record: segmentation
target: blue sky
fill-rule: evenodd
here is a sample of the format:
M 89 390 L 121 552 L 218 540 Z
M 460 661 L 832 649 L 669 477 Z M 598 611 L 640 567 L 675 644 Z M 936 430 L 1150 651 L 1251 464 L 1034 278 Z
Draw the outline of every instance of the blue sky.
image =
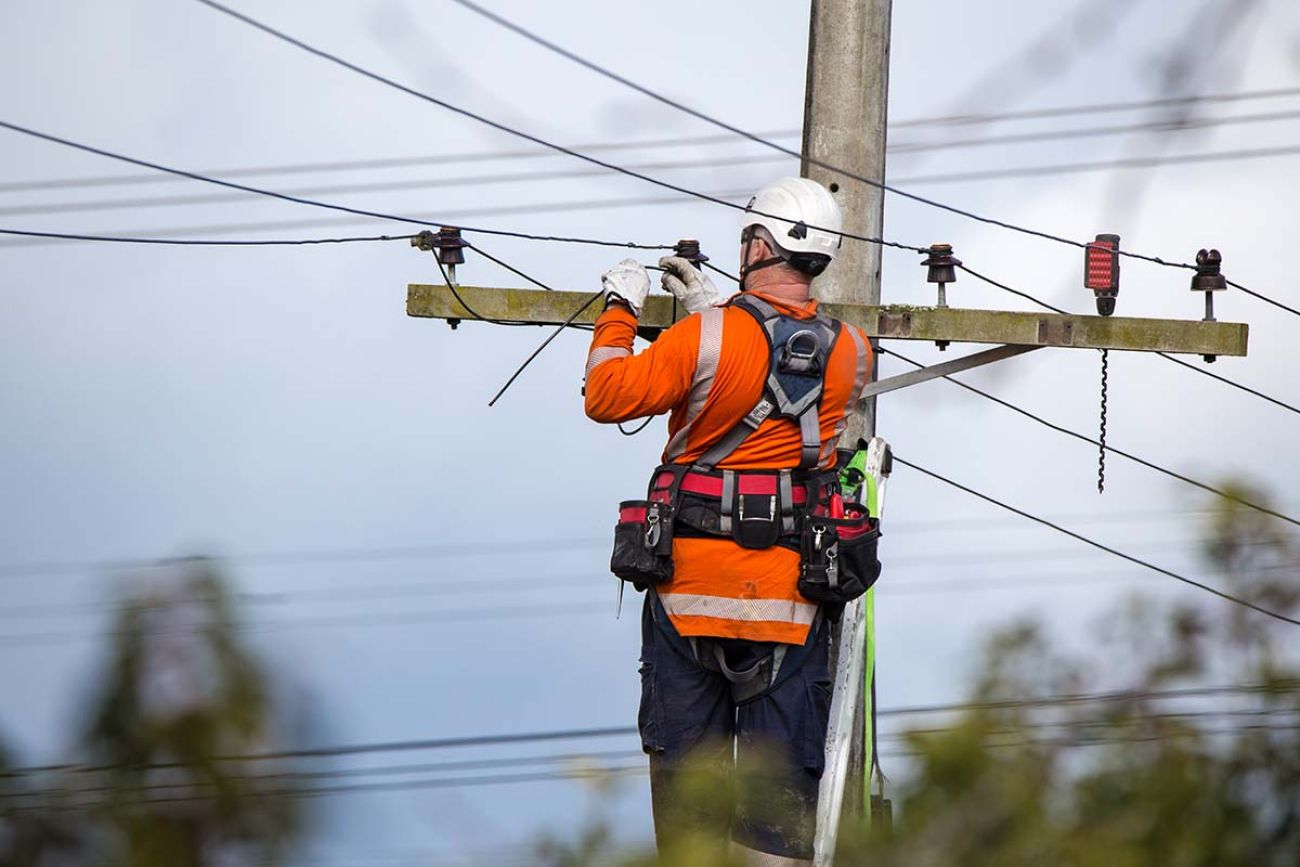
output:
M 584 419 L 579 391 L 586 335 L 561 335 L 494 409 L 485 403 L 543 334 L 467 323 L 459 330 L 404 316 L 406 284 L 436 280 L 432 262 L 402 242 L 288 249 L 152 248 L 87 244 L 0 245 L 0 565 L 149 558 L 202 552 L 224 557 L 240 591 L 284 598 L 247 605 L 251 640 L 283 679 L 308 698 L 322 741 L 349 742 L 631 724 L 637 699 L 635 602 L 615 621 L 606 540 L 617 502 L 640 492 L 662 446 L 663 421 L 630 440 Z M 200 169 L 518 149 L 521 143 L 313 59 L 195 3 L 10 4 L 0 36 L 0 118 L 167 164 Z M 1036 614 L 1073 642 L 1095 641 L 1097 617 L 1131 591 L 1192 594 L 900 468 L 892 483 L 878 608 L 882 706 L 959 699 L 980 633 L 1014 615 Z M 712 129 L 562 61 L 450 3 L 276 1 L 242 7 L 275 25 L 401 80 L 555 141 L 582 143 L 708 134 Z M 1005 65 L 1072 11 L 1066 4 L 916 0 L 894 8 L 891 119 L 1157 97 L 1160 62 L 1187 21 L 1186 4 L 1157 0 L 1102 7 L 1114 31 L 1067 31 L 1032 64 Z M 1247 286 L 1296 304 L 1285 240 L 1294 235 L 1295 158 L 916 187 L 945 201 L 1081 239 L 1112 230 L 1131 248 L 1185 261 L 1207 244 L 1224 250 L 1226 273 Z M 1111 457 L 1106 495 L 1095 493 L 1096 453 L 940 381 L 881 398 L 880 430 L 906 458 L 1191 575 L 1206 575 L 1191 551 L 1201 498 L 1171 480 Z M 620 72 L 748 129 L 796 129 L 802 120 L 807 4 L 538 4 L 498 0 L 492 8 Z M 605 794 L 572 782 L 359 795 L 329 799 L 314 850 L 325 863 L 414 863 L 524 844 L 542 827 L 571 831 L 589 811 L 609 810 L 632 839 L 650 834 L 644 779 L 631 779 Z M 1298 465 L 1290 414 L 1150 356 L 1111 354 L 1109 441 L 1202 479 L 1245 474 L 1289 500 Z M 57 757 L 75 733 L 101 646 L 104 609 L 123 581 L 112 569 L 92 567 L 50 574 L 2 573 L 8 615 L 0 625 L 0 733 L 32 762 Z M 735 213 L 699 202 L 467 218 L 485 208 L 660 195 L 632 178 L 606 176 L 324 196 L 354 205 L 527 231 L 667 242 L 694 235 L 720 266 L 735 270 Z M 1076 251 L 889 198 L 885 234 L 915 245 L 947 240 L 969 266 L 1079 313 L 1091 310 Z M 1295 144 L 1297 123 L 1277 121 L 1168 136 L 1123 136 L 891 156 L 890 176 Z M 1099 362 L 1094 352 L 1046 350 L 969 375 L 968 380 L 1086 434 L 1097 429 Z M 1300 10 L 1277 0 L 1261 4 L 1215 59 L 1197 69 L 1192 93 L 1287 87 L 1300 81 Z M 336 219 L 335 215 L 253 197 L 225 204 L 0 216 L 0 227 L 143 235 L 185 227 Z M 1234 292 L 1223 294 L 1219 318 L 1251 322 L 1251 357 L 1220 360 L 1213 370 L 1295 403 L 1293 318 Z M 619 251 L 482 237 L 484 248 L 559 288 L 591 291 Z M 0 135 L 0 183 L 137 171 L 6 132 Z M 1119 313 L 1199 319 L 1185 272 L 1125 262 Z M 361 180 L 398 181 L 571 167 L 561 156 L 256 180 L 273 189 Z M 454 544 L 478 547 L 452 555 L 271 565 L 252 555 Z M 794 165 L 737 165 L 661 173 L 707 191 L 753 189 Z M 0 207 L 208 191 L 169 184 L 0 195 Z M 886 302 L 931 303 L 916 257 L 887 250 L 883 295 Z M 618 153 L 624 162 L 761 154 L 747 144 Z M 953 305 L 1014 309 L 1025 303 L 964 277 L 948 294 Z M 296 237 L 408 231 L 400 224 L 360 220 L 257 234 Z M 519 279 L 473 255 L 460 273 L 466 284 L 517 286 Z M 995 128 L 997 133 L 1142 120 L 1127 115 Z M 1295 102 L 1203 108 L 1212 117 L 1291 108 Z M 899 127 L 894 143 L 944 135 Z M 536 553 L 501 546 L 530 539 L 551 543 Z

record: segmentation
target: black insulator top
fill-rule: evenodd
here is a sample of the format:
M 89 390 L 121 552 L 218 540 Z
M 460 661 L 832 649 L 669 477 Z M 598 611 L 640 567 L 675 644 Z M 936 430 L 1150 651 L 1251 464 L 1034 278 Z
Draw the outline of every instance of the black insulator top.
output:
M 675 246 L 675 255 L 696 264 L 709 261 L 709 258 L 701 252 L 700 243 L 697 239 L 680 239 Z
M 953 249 L 950 244 L 938 243 L 930 246 L 927 252 L 929 256 L 920 263 L 928 269 L 927 282 L 948 284 L 956 281 L 955 269 L 963 263 L 952 255 Z
M 434 244 L 436 248 L 439 262 L 444 265 L 462 264 L 465 260 L 463 249 L 468 244 L 463 239 L 459 228 L 443 226 L 439 229 Z
M 1221 273 L 1222 254 L 1216 249 L 1201 249 L 1196 256 L 1196 273 L 1191 280 L 1191 290 L 1205 292 L 1227 290 L 1226 278 Z

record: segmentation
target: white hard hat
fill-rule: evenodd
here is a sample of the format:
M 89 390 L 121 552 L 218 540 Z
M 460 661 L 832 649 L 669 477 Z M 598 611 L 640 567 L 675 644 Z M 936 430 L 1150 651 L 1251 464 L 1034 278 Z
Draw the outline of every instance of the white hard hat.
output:
M 842 242 L 841 232 L 843 221 L 841 209 L 829 191 L 818 182 L 806 178 L 784 177 L 761 189 L 751 198 L 742 217 L 742 228 L 758 225 L 765 228 L 786 254 L 821 254 L 833 260 Z

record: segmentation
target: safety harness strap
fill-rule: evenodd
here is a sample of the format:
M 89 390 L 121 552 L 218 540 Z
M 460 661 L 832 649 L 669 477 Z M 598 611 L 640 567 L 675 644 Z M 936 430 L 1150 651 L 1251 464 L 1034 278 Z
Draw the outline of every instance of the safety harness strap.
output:
M 805 411 L 799 418 L 802 443 L 800 466 L 804 468 L 818 466 L 821 456 L 822 446 L 820 432 L 820 414 L 815 406 Z
M 820 401 L 824 388 L 825 366 L 840 332 L 839 323 L 818 314 L 785 345 L 779 348 L 784 356 L 790 354 L 793 343 L 803 336 L 816 340 L 819 332 L 823 338 L 815 344 L 822 353 L 818 359 L 821 382 L 794 401 L 789 398 L 781 380 L 781 373 L 775 361 L 777 323 L 784 317 L 773 305 L 756 296 L 741 294 L 730 303 L 745 310 L 759 322 L 769 343 L 769 373 L 763 394 L 753 408 L 730 430 L 694 463 L 702 469 L 711 470 L 728 457 L 775 412 L 797 420 L 800 427 L 801 453 L 799 468 L 804 469 L 820 466 L 826 449 L 821 437 L 820 424 Z M 808 358 L 794 360 L 808 362 Z
M 710 470 L 736 450 L 772 413 L 776 408 L 773 402 L 764 397 L 760 399 L 753 409 L 717 443 L 695 462 L 696 467 L 706 470 Z
M 809 655 L 820 631 L 824 616 L 820 606 L 810 624 L 808 636 L 803 645 L 774 644 L 771 653 L 744 670 L 734 670 L 727 663 L 724 649 L 718 639 L 703 637 L 683 637 L 673 628 L 659 599 L 653 601 L 652 615 L 661 632 L 689 654 L 701 668 L 719 673 L 728 681 L 733 702 L 740 704 L 753 700 L 771 691 L 797 672 Z M 784 665 L 788 659 L 791 665 Z

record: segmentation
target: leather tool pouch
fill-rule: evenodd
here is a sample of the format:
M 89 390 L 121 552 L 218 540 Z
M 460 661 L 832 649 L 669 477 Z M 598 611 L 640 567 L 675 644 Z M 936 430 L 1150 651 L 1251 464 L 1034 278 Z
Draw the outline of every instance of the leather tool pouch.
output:
M 639 592 L 651 585 L 670 581 L 673 574 L 672 548 L 673 508 L 669 503 L 646 500 L 633 500 L 620 503 L 619 520 L 615 529 L 613 550 L 610 569 L 618 577 L 633 584 Z
M 880 532 L 878 523 L 861 511 L 841 519 L 816 516 L 806 517 L 800 537 L 801 565 L 798 589 L 803 596 L 812 601 L 842 605 L 864 594 L 878 579 L 881 567 L 877 555 Z

